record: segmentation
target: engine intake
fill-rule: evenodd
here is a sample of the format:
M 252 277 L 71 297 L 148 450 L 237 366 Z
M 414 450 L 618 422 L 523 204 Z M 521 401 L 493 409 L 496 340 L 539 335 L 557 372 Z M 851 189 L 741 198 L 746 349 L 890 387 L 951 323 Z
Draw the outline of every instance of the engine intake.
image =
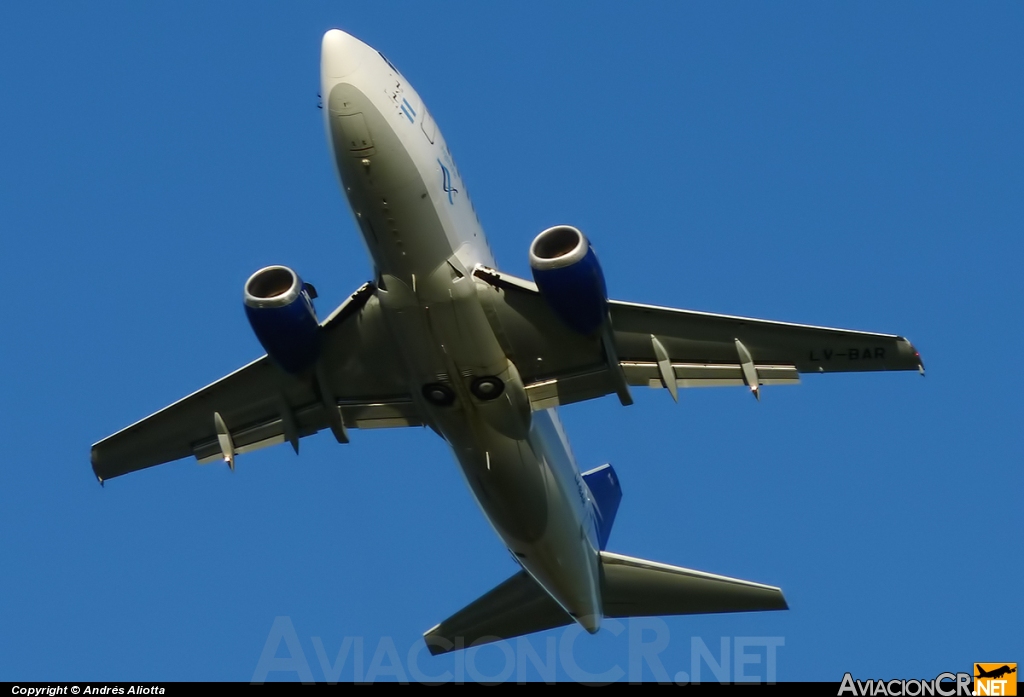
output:
M 320 326 L 311 300 L 317 296 L 312 286 L 303 282 L 296 272 L 286 266 L 270 266 L 259 270 L 250 277 L 244 286 L 244 300 L 246 315 L 255 334 L 270 358 L 286 371 L 292 373 L 300 373 L 313 365 L 319 356 L 321 339 Z
M 576 332 L 587 335 L 594 333 L 604 325 L 608 316 L 606 283 L 594 250 L 582 232 L 575 227 L 562 225 L 550 228 L 540 233 L 530 245 L 529 260 L 535 281 L 546 302 L 559 319 Z

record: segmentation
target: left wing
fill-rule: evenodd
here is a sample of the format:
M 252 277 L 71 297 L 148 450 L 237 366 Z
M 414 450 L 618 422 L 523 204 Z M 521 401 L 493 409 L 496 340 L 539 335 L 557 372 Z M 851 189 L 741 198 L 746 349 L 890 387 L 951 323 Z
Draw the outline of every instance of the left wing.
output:
M 234 455 L 289 441 L 297 452 L 299 439 L 329 427 L 340 442 L 347 442 L 347 428 L 369 428 L 419 425 L 423 424 L 403 381 L 398 358 L 382 320 L 374 286 L 366 283 L 322 323 L 325 345 L 316 369 L 303 377 L 287 374 L 265 356 L 92 446 L 92 467 L 98 479 L 103 480 L 192 455 L 201 463 L 224 459 L 233 467 Z
M 492 287 L 481 289 L 485 307 L 507 352 L 520 371 L 534 408 L 544 408 L 617 393 L 624 403 L 630 402 L 626 385 L 668 388 L 674 397 L 679 387 L 746 385 L 757 395 L 760 385 L 799 383 L 799 374 L 852 371 L 923 370 L 921 358 L 911 343 L 901 336 L 830 328 L 610 301 L 610 331 L 603 336 L 582 336 L 567 328 L 550 310 L 534 283 L 489 269 L 477 268 L 473 275 Z

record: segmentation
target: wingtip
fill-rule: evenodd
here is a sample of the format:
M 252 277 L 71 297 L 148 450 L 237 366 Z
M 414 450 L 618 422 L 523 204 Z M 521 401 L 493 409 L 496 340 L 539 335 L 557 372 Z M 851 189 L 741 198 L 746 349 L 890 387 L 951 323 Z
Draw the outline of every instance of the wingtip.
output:
M 456 643 L 442 636 L 439 632 L 442 624 L 438 624 L 423 633 L 423 639 L 431 656 L 437 656 L 449 653 L 459 648 Z
M 437 656 L 452 652 L 454 649 L 454 647 L 450 648 L 443 647 L 436 643 L 430 642 L 426 642 L 427 649 L 431 656 Z
M 925 376 L 925 367 L 919 351 L 909 339 L 902 336 L 897 336 L 898 341 L 903 342 L 910 352 L 913 358 L 916 362 L 916 366 L 918 371 L 921 376 Z
M 913 352 L 913 354 L 917 361 L 917 367 L 919 372 L 921 376 L 925 376 L 925 367 L 922 359 L 920 353 L 913 344 L 908 341 Z
M 104 480 L 99 471 L 98 464 L 98 459 L 96 445 L 93 445 L 90 451 L 90 462 L 94 475 L 102 487 L 104 483 Z

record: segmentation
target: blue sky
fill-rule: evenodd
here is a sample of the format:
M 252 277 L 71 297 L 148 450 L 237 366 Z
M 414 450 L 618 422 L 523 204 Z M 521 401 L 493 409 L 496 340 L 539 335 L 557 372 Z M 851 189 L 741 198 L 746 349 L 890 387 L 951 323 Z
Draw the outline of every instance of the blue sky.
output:
M 809 375 L 799 387 L 767 388 L 760 405 L 738 389 L 683 391 L 677 407 L 664 392 L 643 390 L 626 410 L 611 397 L 561 410 L 582 467 L 613 462 L 626 492 L 609 547 L 614 551 L 779 585 L 792 606 L 786 613 L 678 618 L 637 626 L 669 675 L 690 671 L 695 637 L 718 657 L 721 637 L 780 637 L 778 680 L 928 676 L 981 661 L 1024 661 L 1020 503 L 1024 379 L 1020 370 L 1024 187 L 1024 8 L 1018 3 L 785 3 L 107 3 L 6 3 L 0 9 L 0 232 L 7 301 L 0 305 L 0 392 L 5 480 L 0 492 L 0 680 L 250 680 L 278 616 L 287 618 L 315 680 L 325 679 L 316 642 L 333 662 L 346 637 L 361 638 L 366 672 L 377 650 L 386 669 L 391 645 L 404 669 L 421 633 L 513 573 L 516 567 L 480 513 L 443 441 L 423 430 L 357 432 L 344 448 L 325 433 L 304 441 L 298 459 L 284 446 L 241 457 L 236 473 L 183 460 L 97 486 L 89 466 L 89 445 L 259 355 L 240 304 L 243 281 L 263 264 L 286 263 L 318 286 L 323 314 L 371 276 L 370 264 L 336 183 L 317 107 L 319 36 L 340 26 L 386 53 L 423 96 L 448 139 L 502 269 L 528 276 L 526 250 L 534 234 L 555 223 L 577 224 L 596 245 L 613 298 L 906 335 L 921 349 L 929 374 Z M 571 654 L 582 671 L 631 673 L 629 631 L 577 637 Z M 418 655 L 423 675 L 465 670 L 465 658 Z M 473 654 L 478 675 L 500 675 L 507 656 L 494 647 Z M 764 651 L 747 674 L 766 677 Z M 530 644 L 544 656 L 546 635 Z

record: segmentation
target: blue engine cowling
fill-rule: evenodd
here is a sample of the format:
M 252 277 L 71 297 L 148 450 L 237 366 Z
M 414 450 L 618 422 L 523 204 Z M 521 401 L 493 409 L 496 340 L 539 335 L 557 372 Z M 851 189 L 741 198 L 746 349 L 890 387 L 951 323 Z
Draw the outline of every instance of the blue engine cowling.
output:
M 302 281 L 296 272 L 285 266 L 268 266 L 254 273 L 245 284 L 244 293 L 245 310 L 252 329 L 268 355 L 287 372 L 300 373 L 313 365 L 319 356 L 321 345 L 321 330 L 312 302 L 316 294 L 312 287 Z
M 532 242 L 529 252 L 529 260 L 535 281 L 547 304 L 562 321 L 573 330 L 585 335 L 593 334 L 607 322 L 608 312 L 606 283 L 596 255 L 588 240 L 579 229 L 571 226 L 556 226 L 543 231 Z

